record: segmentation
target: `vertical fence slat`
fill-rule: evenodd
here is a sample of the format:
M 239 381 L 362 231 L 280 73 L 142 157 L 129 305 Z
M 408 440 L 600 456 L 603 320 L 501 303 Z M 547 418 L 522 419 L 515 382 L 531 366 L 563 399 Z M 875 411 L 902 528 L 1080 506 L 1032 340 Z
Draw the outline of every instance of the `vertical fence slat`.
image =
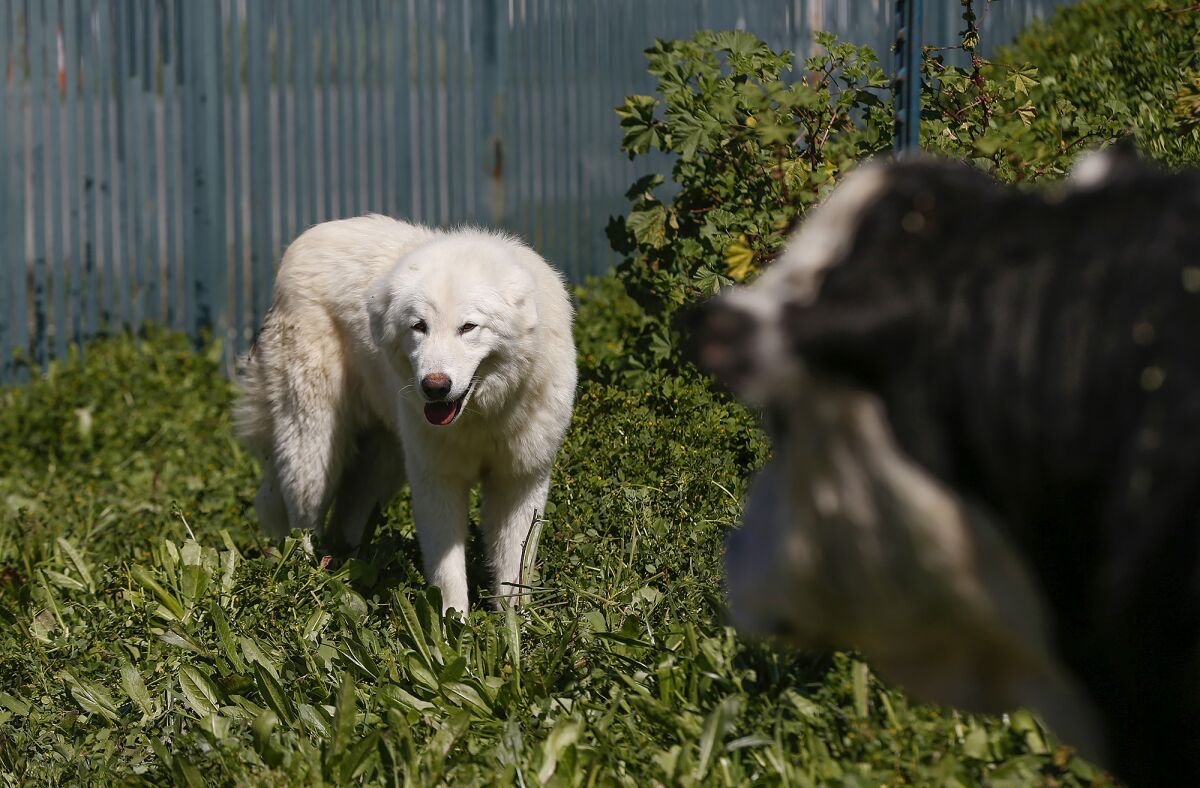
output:
M 470 188 L 470 165 L 468 137 L 476 133 L 476 129 L 469 125 L 470 86 L 467 74 L 466 36 L 468 12 L 464 5 L 450 4 L 447 15 L 446 57 L 449 79 L 447 91 L 449 99 L 449 123 L 452 134 L 450 161 L 454 171 L 454 175 L 450 190 L 452 220 L 456 223 L 463 223 L 468 217 L 466 194 Z
M 572 233 L 572 252 L 577 266 L 585 259 L 583 255 L 587 240 L 582 216 L 581 167 L 583 156 L 582 148 L 585 138 L 585 129 L 580 123 L 583 110 L 581 103 L 581 82 L 585 76 L 581 67 L 578 33 L 580 24 L 579 4 L 572 4 L 567 12 L 565 42 L 568 67 L 572 76 L 567 87 L 569 91 L 567 111 L 571 119 L 573 139 L 571 156 L 567 164 L 567 174 L 570 190 L 569 196 Z
M 65 97 L 64 110 L 64 129 L 66 140 L 64 160 L 66 190 L 65 195 L 64 218 L 69 221 L 67 242 L 64 252 L 64 263 L 66 302 L 63 316 L 64 340 L 78 346 L 82 338 L 82 247 L 81 205 L 86 187 L 81 171 L 80 154 L 85 131 L 77 120 L 82 87 L 80 61 L 78 20 L 79 0 L 64 0 L 62 8 L 62 43 L 64 58 Z
M 296 115 L 295 126 L 297 138 L 295 152 L 297 181 L 295 185 L 297 201 L 295 209 L 296 236 L 315 221 L 315 180 L 313 176 L 315 161 L 313 146 L 314 128 L 313 99 L 314 85 L 312 68 L 314 56 L 311 19 L 312 10 L 310 0 L 298 0 L 295 18 L 296 28 L 293 34 L 293 46 L 298 51 L 297 70 L 293 76 L 296 101 Z
M 96 13 L 97 31 L 96 37 L 98 82 L 97 93 L 100 104 L 100 149 L 98 157 L 100 212 L 103 239 L 100 247 L 103 259 L 100 285 L 99 318 L 106 330 L 116 330 L 118 322 L 115 225 L 116 220 L 113 190 L 114 169 L 113 132 L 114 115 L 113 100 L 113 11 L 109 4 L 99 0 Z
M 18 11 L 17 0 L 12 0 L 14 63 L 15 82 L 9 84 L 10 107 L 17 107 L 16 111 L 5 112 L 13 132 L 11 146 L 18 163 L 14 170 L 17 180 L 20 210 L 16 217 L 19 254 L 8 274 L 14 308 L 11 344 L 12 352 L 19 352 L 24 360 L 28 361 L 30 348 L 28 271 L 35 256 L 32 250 L 32 230 L 29 223 L 34 206 L 29 149 L 29 124 L 36 94 L 33 88 L 30 71 L 30 20 L 27 3 Z M 27 373 L 27 366 L 17 366 L 15 360 L 11 367 L 14 379 L 21 380 Z M 13 357 L 6 354 L 6 364 Z
M 214 335 L 227 338 L 225 263 L 226 244 L 225 239 L 223 120 L 220 69 L 221 46 L 219 34 L 220 20 L 219 6 L 214 3 L 201 6 L 198 22 L 202 47 L 197 49 L 197 108 L 199 113 L 198 128 L 201 132 L 195 187 L 197 191 L 197 226 L 199 260 L 196 274 L 197 310 L 194 328 L 198 336 L 210 329 Z
M 286 202 L 282 186 L 284 165 L 281 136 L 286 128 L 283 119 L 283 94 L 280 88 L 280 73 L 282 66 L 282 46 L 280 21 L 283 11 L 283 0 L 270 0 L 267 4 L 268 12 L 266 48 L 267 63 L 266 70 L 268 103 L 266 132 L 269 142 L 265 141 L 262 148 L 270 162 L 268 192 L 271 196 L 271 210 L 269 214 L 269 256 L 272 261 L 277 258 L 282 236 L 281 225 Z
M 97 82 L 95 38 L 92 25 L 96 11 L 95 0 L 77 2 L 80 48 L 79 68 L 80 96 L 83 121 L 81 134 L 83 140 L 81 173 L 83 193 L 83 236 L 81 244 L 84 302 L 82 309 L 82 331 L 86 337 L 93 337 L 99 332 L 99 303 L 97 238 L 98 234 L 97 207 L 97 194 L 99 187 L 97 146 L 99 135 L 95 120 L 95 102 L 99 90 Z
M 549 7 L 552 27 L 550 73 L 553 86 L 550 94 L 554 103 L 554 118 L 558 121 L 550 126 L 557 131 L 557 139 L 551 147 L 554 161 L 552 186 L 553 224 L 557 228 L 558 242 L 551 252 L 556 260 L 574 280 L 578 274 L 578 261 L 573 253 L 575 244 L 570 197 L 569 163 L 578 140 L 572 135 L 573 121 L 569 104 L 570 79 L 573 75 L 568 71 L 564 44 L 566 39 L 566 4 L 551 3 Z
M 330 17 L 332 13 L 329 5 L 323 3 L 320 7 L 324 17 L 320 27 L 324 34 L 321 39 L 323 61 L 323 91 L 321 111 L 322 127 L 322 177 L 324 201 L 320 219 L 327 220 L 334 217 L 334 160 L 333 119 L 335 115 L 335 67 L 334 53 L 336 32 Z
M 268 89 L 266 68 L 267 64 L 267 38 L 262 3 L 247 3 L 247 46 L 246 50 L 249 87 L 248 107 L 249 119 L 251 219 L 252 229 L 252 299 L 254 306 L 251 323 L 259 326 L 270 302 L 271 275 L 273 264 L 269 233 L 269 215 L 271 210 L 269 147 L 267 136 Z
M 227 109 L 227 126 L 230 132 L 226 142 L 229 162 L 228 194 L 232 209 L 229 218 L 230 235 L 225 252 L 230 258 L 229 272 L 231 289 L 229 306 L 230 322 L 236 337 L 236 351 L 240 351 L 249 341 L 249 332 L 254 328 L 248 325 L 249 308 L 245 302 L 250 289 L 247 284 L 244 201 L 247 190 L 242 164 L 243 129 L 242 52 L 242 22 L 236 0 L 230 0 L 227 13 L 227 57 L 225 62 L 227 73 L 225 105 Z
M 154 312 L 154 320 L 161 324 L 169 322 L 171 294 L 168 283 L 170 260 L 167 245 L 167 225 L 170 221 L 169 204 L 165 193 L 168 182 L 166 174 L 167 153 L 169 144 L 165 116 L 163 84 L 165 74 L 167 9 L 164 0 L 153 0 L 147 10 L 147 39 L 145 49 L 146 68 L 142 83 L 149 110 L 147 120 L 152 152 L 147 211 L 151 224 L 147 237 L 148 253 L 153 264 L 150 295 Z
M 379 16 L 376 25 L 378 40 L 378 53 L 379 61 L 377 85 L 379 134 L 380 138 L 380 156 L 378 167 L 381 178 L 381 209 L 386 215 L 398 217 L 397 194 L 399 186 L 394 179 L 395 163 L 399 147 L 392 120 L 395 116 L 394 100 L 396 95 L 395 84 L 399 78 L 395 60 L 395 46 L 391 34 L 396 3 L 389 0 L 378 0 L 377 5 Z
M 532 101 L 532 78 L 517 80 L 517 75 L 528 75 L 532 61 L 531 28 L 531 16 L 528 12 L 527 3 L 536 0 L 519 0 L 519 13 L 515 14 L 511 53 L 514 61 L 510 76 L 514 83 L 515 111 L 511 150 L 509 157 L 512 188 L 512 196 L 509 220 L 525 238 L 537 247 L 538 241 L 532 231 L 529 196 L 532 190 L 531 170 L 529 166 L 529 157 L 532 150 L 532 136 L 531 119 L 535 116 Z
M 19 200 L 14 176 L 18 157 L 13 155 L 10 140 L 15 136 L 12 132 L 15 117 L 20 123 L 21 112 L 14 110 L 18 105 L 14 99 L 12 74 L 15 68 L 15 18 L 11 0 L 4 0 L 0 8 L 0 66 L 5 73 L 3 100 L 6 112 L 0 119 L 0 275 L 3 279 L 0 283 L 0 379 L 7 378 L 11 373 L 13 325 L 21 319 L 21 312 L 16 301 L 11 274 L 24 266 L 23 246 L 19 244 L 17 226 L 22 221 L 23 213 L 18 215 Z M 15 83 L 20 86 L 24 81 L 18 78 Z
M 347 57 L 350 78 L 345 88 L 348 95 L 350 110 L 347 120 L 350 152 L 351 194 L 350 212 L 346 215 L 356 216 L 364 212 L 364 188 L 368 182 L 364 170 L 367 163 L 364 156 L 363 131 L 363 78 L 364 52 L 363 40 L 364 34 L 364 0 L 349 0 L 347 17 L 348 43 Z
M 461 154 L 465 167 L 465 211 L 468 221 L 481 224 L 484 220 L 480 204 L 481 191 L 483 182 L 483 170 L 480 151 L 486 144 L 490 131 L 480 110 L 483 96 L 483 73 L 481 69 L 482 49 L 485 45 L 483 35 L 485 16 L 493 13 L 489 3 L 476 4 L 474 11 L 464 14 L 464 29 L 462 34 L 465 78 L 469 86 L 465 92 L 465 125 L 471 131 L 465 135 L 467 147 Z
M 389 20 L 394 3 L 384 0 L 375 0 L 374 9 L 376 16 L 372 29 L 376 39 L 376 80 L 373 96 L 376 103 L 376 135 L 379 157 L 373 169 L 377 170 L 379 181 L 379 197 L 378 210 L 388 215 L 394 215 L 395 190 L 397 186 L 390 179 L 391 163 L 396 154 L 396 141 L 393 134 L 389 133 L 391 98 L 394 92 L 389 88 L 396 76 L 390 65 L 390 49 L 388 39 Z
M 66 355 L 68 327 L 66 319 L 67 287 L 65 264 L 67 255 L 65 232 L 66 201 L 65 197 L 63 155 L 64 125 L 62 119 L 65 96 L 61 26 L 62 22 L 62 3 L 47 3 L 47 11 L 52 15 L 46 27 L 51 77 L 48 81 L 48 114 L 46 138 L 50 146 L 47 157 L 50 201 L 47 220 L 51 225 L 49 236 L 51 241 L 48 253 L 48 300 L 52 309 L 48 318 L 53 336 L 53 352 L 60 357 Z
M 491 132 L 488 140 L 483 162 L 488 178 L 488 204 L 487 220 L 498 226 L 508 226 L 507 215 L 512 208 L 506 190 L 511 188 L 513 168 L 511 147 L 516 144 L 511 122 L 520 110 L 511 79 L 509 48 L 514 44 L 511 28 L 513 15 L 507 0 L 493 0 L 489 24 L 492 29 L 487 35 L 490 42 L 485 50 L 491 59 L 488 64 L 488 89 L 484 109 Z
M 136 172 L 130 161 L 130 128 L 136 125 L 132 121 L 129 72 L 133 67 L 128 53 L 132 37 L 131 29 L 134 11 L 130 4 L 122 3 L 115 6 L 113 51 L 114 49 L 114 110 L 116 157 L 114 161 L 113 180 L 116 188 L 118 221 L 115 230 L 117 241 L 117 258 L 120 268 L 119 294 L 121 303 L 119 320 L 124 327 L 136 326 L 139 318 L 136 289 L 138 280 L 137 259 L 132 240 L 135 236 L 131 228 Z
M 413 168 L 413 175 L 420 199 L 415 207 L 417 220 L 436 225 L 437 217 L 438 184 L 436 180 L 436 121 L 432 85 L 434 80 L 433 55 L 435 47 L 435 37 L 429 32 L 433 23 L 430 10 L 431 0 L 416 0 L 414 38 L 414 50 L 417 66 L 414 88 L 416 125 Z
M 196 100 L 196 50 L 198 46 L 191 33 L 196 29 L 198 18 L 197 4 L 187 0 L 179 0 L 177 11 L 177 29 L 179 48 L 176 73 L 179 102 L 180 132 L 181 145 L 179 163 L 180 184 L 179 188 L 182 253 L 178 270 L 179 278 L 178 286 L 181 299 L 180 320 L 189 329 L 196 324 L 195 290 L 193 280 L 199 256 L 198 247 L 194 182 L 198 143 Z
M 401 8 L 398 1 L 393 20 L 394 24 L 392 39 L 397 50 L 396 65 L 396 91 L 394 107 L 394 127 L 399 138 L 396 145 L 398 154 L 395 169 L 398 193 L 397 213 L 405 219 L 412 219 L 416 216 L 413 198 L 412 173 L 414 142 L 411 134 L 412 124 L 411 102 L 412 98 L 412 0 L 408 0 Z
M 131 324 L 136 331 L 148 317 L 146 307 L 147 263 L 143 248 L 142 215 L 144 168 L 138 165 L 145 153 L 143 120 L 141 110 L 140 70 L 138 41 L 142 23 L 144 2 L 125 3 L 125 38 L 121 47 L 124 59 L 121 80 L 123 87 L 123 127 L 125 134 L 121 160 L 123 185 L 128 184 L 125 197 L 127 245 L 129 279 L 127 286 L 129 290 L 132 309 L 129 318 Z
M 179 191 L 182 180 L 178 168 L 180 153 L 179 115 L 177 109 L 177 84 L 180 53 L 176 36 L 178 25 L 178 0 L 167 0 L 162 5 L 159 33 L 161 60 L 158 76 L 159 82 L 162 119 L 160 180 L 161 184 L 160 203 L 164 219 L 164 232 L 162 243 L 163 265 L 162 298 L 165 305 L 163 321 L 175 330 L 184 329 L 178 296 L 179 280 Z
M 466 130 L 461 105 L 463 90 L 461 66 L 462 54 L 457 45 L 461 23 L 457 11 L 461 6 L 450 4 L 439 7 L 439 14 L 441 18 L 439 56 L 440 81 L 439 122 L 445 132 L 444 157 L 446 163 L 443 169 L 444 187 L 444 204 L 447 224 L 454 224 L 463 220 L 462 198 L 464 175 L 462 164 L 463 134 Z
M 32 147 L 32 183 L 30 195 L 34 203 L 32 217 L 34 228 L 34 257 L 30 288 L 32 299 L 33 323 L 32 327 L 31 360 L 34 364 L 41 365 L 46 359 L 46 287 L 48 258 L 46 225 L 50 218 L 51 209 L 47 199 L 46 159 L 48 138 L 45 120 L 48 106 L 53 100 L 47 73 L 47 52 L 46 37 L 49 26 L 46 5 L 36 3 L 39 13 L 31 28 L 31 38 L 35 48 L 30 57 L 33 64 L 31 130 L 30 140 Z
M 158 82 L 162 69 L 162 50 L 158 26 L 162 23 L 160 3 L 149 2 L 142 9 L 142 65 L 140 69 L 139 94 L 142 99 L 142 116 L 139 120 L 145 131 L 145 190 L 138 211 L 144 216 L 142 225 L 145 238 L 146 269 L 145 273 L 146 311 L 150 319 L 160 324 L 167 319 L 167 290 L 162 287 L 167 275 L 167 260 L 162 251 L 162 240 L 166 218 L 163 214 L 163 204 L 161 188 L 166 144 L 160 129 L 162 106 L 158 92 Z
M 338 193 L 337 217 L 349 217 L 353 210 L 350 200 L 352 173 L 351 148 L 353 144 L 349 129 L 349 115 L 352 110 L 350 91 L 350 35 L 347 14 L 341 12 L 342 5 L 334 13 L 338 34 L 336 55 L 337 69 L 337 122 L 336 143 L 338 150 L 338 169 L 337 173 Z
M 278 131 L 276 150 L 280 159 L 280 186 L 277 193 L 280 213 L 280 238 L 274 247 L 280 252 L 291 241 L 295 230 L 294 214 L 296 202 L 295 155 L 295 85 L 294 81 L 295 61 L 295 46 L 292 14 L 295 10 L 292 4 L 275 6 L 275 31 L 276 65 L 275 90 L 280 98 L 277 115 Z
M 357 44 L 356 48 L 361 54 L 362 63 L 358 76 L 356 93 L 362 96 L 362 110 L 354 114 L 362 119 L 362 159 L 360 166 L 363 176 L 360 187 L 363 199 L 356 213 L 377 212 L 381 210 L 376 191 L 378 183 L 377 170 L 379 163 L 375 125 L 376 112 L 375 89 L 376 54 L 375 45 L 377 21 L 373 14 L 375 3 L 371 0 L 362 0 L 358 17 Z

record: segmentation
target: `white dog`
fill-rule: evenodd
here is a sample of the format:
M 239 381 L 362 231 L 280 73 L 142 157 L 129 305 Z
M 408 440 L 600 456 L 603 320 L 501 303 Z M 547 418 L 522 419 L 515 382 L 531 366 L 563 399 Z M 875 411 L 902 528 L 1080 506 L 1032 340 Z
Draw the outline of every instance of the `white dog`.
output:
M 571 304 L 560 275 L 526 245 L 504 234 L 470 229 L 443 231 L 412 225 L 379 215 L 323 223 L 302 234 L 288 249 L 277 272 L 273 304 L 245 364 L 236 416 L 239 435 L 263 463 L 263 481 L 255 503 L 263 529 L 278 537 L 292 528 L 323 530 L 330 507 L 329 536 L 351 550 L 369 539 L 380 509 L 408 478 L 427 581 L 441 589 L 445 609 L 468 610 L 465 553 L 469 490 L 480 481 L 483 495 L 482 525 L 498 596 L 516 598 L 525 544 L 546 501 L 552 464 L 571 417 L 576 377 Z

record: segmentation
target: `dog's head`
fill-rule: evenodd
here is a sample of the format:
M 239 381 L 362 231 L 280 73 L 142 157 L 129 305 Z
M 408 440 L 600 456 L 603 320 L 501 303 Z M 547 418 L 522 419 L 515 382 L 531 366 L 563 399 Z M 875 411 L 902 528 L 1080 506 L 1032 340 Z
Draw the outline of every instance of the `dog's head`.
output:
M 470 409 L 489 411 L 506 401 L 509 392 L 521 383 L 538 323 L 534 279 L 521 257 L 534 254 L 520 243 L 505 236 L 470 230 L 449 232 L 407 254 L 370 294 L 369 312 L 373 339 L 408 385 L 405 389 L 408 399 L 420 406 L 429 425 L 449 426 Z
M 749 404 L 761 408 L 775 449 L 746 500 L 743 524 L 728 540 L 726 564 L 731 619 L 744 632 L 779 635 L 806 648 L 859 648 L 885 674 L 926 699 L 994 711 L 1031 700 L 1031 687 L 1049 687 L 1065 696 L 1051 712 L 1064 728 L 1083 728 L 1075 696 L 1057 671 L 1047 645 L 1042 601 L 1028 571 L 992 513 L 942 480 L 925 459 L 944 445 L 927 401 L 917 400 L 903 421 L 932 426 L 918 428 L 920 452 L 898 439 L 879 393 L 898 380 L 908 384 L 932 357 L 949 310 L 950 294 L 939 290 L 938 266 L 968 264 L 961 256 L 973 248 L 971 211 L 1008 211 L 1010 194 L 986 177 L 962 167 L 932 160 L 867 166 L 852 173 L 803 223 L 778 261 L 754 285 L 725 292 L 701 308 L 694 317 L 694 352 L 699 363 Z M 935 380 L 906 388 L 939 393 Z
M 933 237 L 965 251 L 970 248 L 969 218 L 974 212 L 994 211 L 1009 195 L 988 178 L 959 165 L 933 160 L 918 160 L 887 165 L 871 163 L 852 171 L 827 199 L 805 219 L 777 262 L 751 287 L 730 289 L 697 309 L 692 326 L 697 362 L 747 402 L 764 407 L 775 397 L 789 397 L 804 364 L 843 379 L 870 386 L 888 372 L 911 361 L 921 347 L 918 335 L 927 328 L 924 315 L 937 313 L 930 303 L 945 297 L 932 283 L 928 245 Z M 958 259 L 951 264 L 964 265 L 969 261 Z

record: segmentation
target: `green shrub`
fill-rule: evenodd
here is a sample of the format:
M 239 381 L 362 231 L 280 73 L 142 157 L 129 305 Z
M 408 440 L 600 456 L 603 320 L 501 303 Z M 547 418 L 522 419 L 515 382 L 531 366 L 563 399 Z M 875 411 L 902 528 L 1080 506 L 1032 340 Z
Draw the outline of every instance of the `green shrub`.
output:
M 639 317 L 607 289 L 596 295 L 620 322 L 606 326 L 605 334 L 622 336 L 620 352 L 601 357 L 600 371 L 635 384 L 653 369 L 690 375 L 679 341 L 680 309 L 730 284 L 751 280 L 774 258 L 788 230 L 807 207 L 820 200 L 846 168 L 891 149 L 893 115 L 885 77 L 872 50 L 838 42 L 831 34 L 817 34 L 824 52 L 804 62 L 804 77 L 789 83 L 782 76 L 793 67 L 791 52 L 776 53 L 748 32 L 704 32 L 684 41 L 659 41 L 646 52 L 650 72 L 658 78 L 658 97 L 631 95 L 617 111 L 624 133 L 623 148 L 633 159 L 656 150 L 674 155 L 670 187 L 662 174 L 645 175 L 629 189 L 630 212 L 609 222 L 609 236 L 614 250 L 625 257 L 616 274 L 630 302 L 642 308 Z M 1021 143 L 1034 112 L 1028 97 L 1034 69 L 989 65 L 978 59 L 970 70 L 945 65 L 938 54 L 927 57 L 923 142 L 927 149 L 968 159 L 1004 178 L 1017 179 L 1038 162 L 1036 146 Z
M 996 59 L 1003 64 L 1027 64 L 1038 70 L 1040 84 L 1031 87 L 1030 96 L 1037 115 L 1030 131 L 1048 151 L 1064 156 L 1073 153 L 1076 140 L 1094 146 L 1131 132 L 1143 152 L 1172 166 L 1200 162 L 1200 7 L 1192 0 L 1085 0 L 1062 7 L 1050 20 L 1036 22 Z
M 704 32 L 682 41 L 659 41 L 646 51 L 650 72 L 658 78 L 657 96 L 630 96 L 617 110 L 624 133 L 623 148 L 633 159 L 656 150 L 674 155 L 669 180 L 660 172 L 640 177 L 629 189 L 630 210 L 609 223 L 612 248 L 624 258 L 616 273 L 628 300 L 606 289 L 592 295 L 593 312 L 620 316 L 597 332 L 621 337 L 613 353 L 596 355 L 601 376 L 635 384 L 653 369 L 692 374 L 680 350 L 680 309 L 732 283 L 750 280 L 772 261 L 790 225 L 829 190 L 846 167 L 891 150 L 892 103 L 874 52 L 817 34 L 824 52 L 804 62 L 804 76 L 790 84 L 783 77 L 792 67 L 791 52 L 776 53 L 748 32 Z M 1171 164 L 1200 160 L 1200 10 L 1186 1 L 1091 0 L 1064 8 L 1049 22 L 1037 24 L 992 63 L 980 57 L 972 2 L 963 0 L 965 25 L 959 47 L 972 56 L 969 68 L 947 64 L 940 46 L 925 49 L 921 139 L 924 150 L 967 161 L 1005 181 L 1021 182 L 1061 176 L 1083 149 L 1105 145 L 1132 131 L 1147 152 Z
M 624 134 L 622 148 L 633 158 L 656 150 L 675 154 L 669 190 L 661 174 L 646 175 L 630 186 L 630 213 L 611 222 L 608 233 L 614 249 L 627 258 L 617 273 L 627 292 L 650 319 L 634 327 L 637 333 L 625 340 L 627 352 L 614 360 L 618 372 L 635 381 L 653 368 L 683 373 L 676 334 L 678 309 L 729 284 L 753 278 L 780 247 L 783 234 L 804 206 L 813 203 L 843 167 L 890 146 L 890 121 L 881 98 L 888 82 L 870 49 L 837 42 L 831 35 L 818 34 L 826 51 L 803 64 L 808 76 L 789 84 L 780 77 L 792 67 L 790 52 L 776 53 L 749 32 L 703 32 L 688 40 L 660 41 L 646 51 L 650 72 L 658 78 L 658 96 L 630 96 L 617 111 Z M 871 119 L 860 128 L 854 119 L 861 114 Z

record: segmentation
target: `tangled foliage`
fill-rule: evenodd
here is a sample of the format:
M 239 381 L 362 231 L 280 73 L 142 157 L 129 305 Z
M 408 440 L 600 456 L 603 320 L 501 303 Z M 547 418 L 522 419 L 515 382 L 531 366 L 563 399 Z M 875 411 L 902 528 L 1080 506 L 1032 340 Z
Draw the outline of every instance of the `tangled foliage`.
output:
M 690 374 L 680 348 L 681 309 L 729 284 L 751 280 L 772 260 L 797 217 L 825 195 L 848 166 L 891 150 L 892 102 L 877 57 L 869 48 L 840 43 L 829 34 L 817 34 L 823 52 L 805 61 L 799 79 L 786 79 L 793 66 L 791 52 L 776 53 L 749 32 L 703 32 L 686 40 L 658 42 L 645 53 L 658 83 L 657 96 L 630 96 L 617 110 L 624 133 L 622 146 L 632 159 L 655 152 L 674 155 L 669 178 L 657 172 L 639 178 L 629 189 L 629 213 L 610 221 L 609 240 L 624 260 L 617 271 L 626 295 L 642 312 L 606 300 L 594 310 L 617 314 L 622 340 L 597 367 L 603 377 L 639 382 L 653 369 Z M 1183 0 L 1093 0 L 1064 8 L 1049 22 L 1039 24 L 993 62 L 978 54 L 979 34 L 971 0 L 963 0 L 965 26 L 954 46 L 925 48 L 921 146 L 927 151 L 967 161 L 1005 181 L 1022 182 L 1063 175 L 1077 153 L 1133 133 L 1147 152 L 1169 163 L 1200 160 L 1200 73 L 1197 69 L 1200 8 Z M 953 65 L 944 57 L 949 48 L 969 54 L 969 66 Z
M 1045 159 L 1071 153 L 1074 141 L 1083 140 L 1091 146 L 1131 133 L 1142 153 L 1172 166 L 1200 162 L 1200 5 L 1192 0 L 1087 0 L 1063 7 L 1051 20 L 1035 22 L 996 60 L 1005 66 L 1021 62 L 1041 74 L 1038 84 L 1030 86 L 1029 97 L 1036 116 L 1029 130 Z
M 627 195 L 632 204 L 627 216 L 614 218 L 608 229 L 613 248 L 627 258 L 619 273 L 627 292 L 653 319 L 643 325 L 628 354 L 613 360 L 625 376 L 641 377 L 651 368 L 682 370 L 675 333 L 679 307 L 735 282 L 751 279 L 780 247 L 783 235 L 803 207 L 814 202 L 846 165 L 889 147 L 891 125 L 882 98 L 888 82 L 871 49 L 837 42 L 830 34 L 817 35 L 825 52 L 803 64 L 809 76 L 790 83 L 782 75 L 792 67 L 791 52 L 777 53 L 753 35 L 741 31 L 703 32 L 687 40 L 658 41 L 646 53 L 652 74 L 657 77 L 659 96 L 630 96 L 617 111 L 624 134 L 622 147 L 633 158 L 656 150 L 676 155 L 669 189 L 662 174 L 647 175 L 633 184 Z M 854 119 L 862 114 L 872 120 L 860 126 Z

